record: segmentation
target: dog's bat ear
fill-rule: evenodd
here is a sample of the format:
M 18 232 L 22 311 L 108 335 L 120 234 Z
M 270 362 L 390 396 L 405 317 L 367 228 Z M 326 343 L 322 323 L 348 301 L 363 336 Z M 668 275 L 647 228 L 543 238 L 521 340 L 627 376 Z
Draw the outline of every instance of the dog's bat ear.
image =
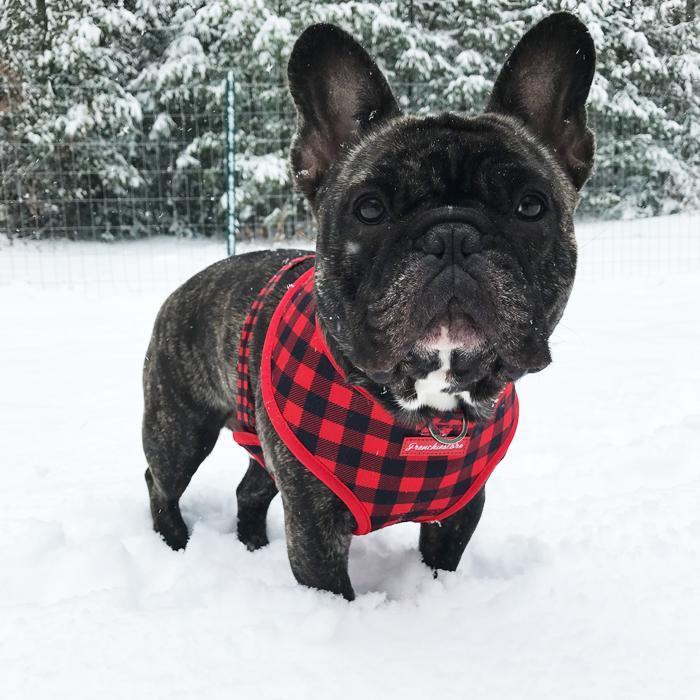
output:
M 337 158 L 358 140 L 361 135 L 386 120 L 399 114 L 399 107 L 385 78 L 369 54 L 347 33 L 338 27 L 328 24 L 316 24 L 307 28 L 296 41 L 289 60 L 288 69 L 289 88 L 297 109 L 297 131 L 292 144 L 290 155 L 295 181 L 313 205 L 319 187 L 325 174 Z
M 596 57 L 594 42 L 585 25 L 571 13 L 561 12 L 548 16 L 528 31 L 520 41 L 503 67 L 495 83 L 486 111 L 511 115 L 521 120 L 550 148 L 563 166 L 577 189 L 581 188 L 590 175 L 595 149 L 594 135 L 587 127 L 586 101 L 594 74 Z

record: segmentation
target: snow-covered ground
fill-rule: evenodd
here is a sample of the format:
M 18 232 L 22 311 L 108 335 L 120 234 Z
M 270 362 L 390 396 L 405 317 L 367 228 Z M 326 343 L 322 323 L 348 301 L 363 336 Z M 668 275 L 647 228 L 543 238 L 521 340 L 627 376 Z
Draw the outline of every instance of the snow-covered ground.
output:
M 520 383 L 521 424 L 512 449 L 489 483 L 486 512 L 458 572 L 434 579 L 418 558 L 416 525 L 399 526 L 353 541 L 350 572 L 359 595 L 354 604 L 295 584 L 286 560 L 281 507 L 277 498 L 269 516 L 270 546 L 251 555 L 235 538 L 235 487 L 245 468 L 244 454 L 225 434 L 184 497 L 184 514 L 194 532 L 186 552 L 172 553 L 151 530 L 140 445 L 140 369 L 153 318 L 168 288 L 221 253 L 220 245 L 164 243 L 58 247 L 71 266 L 69 275 L 56 268 L 56 246 L 14 246 L 0 250 L 0 697 L 9 699 L 70 698 L 188 699 L 443 698 L 682 699 L 700 697 L 700 361 L 700 217 L 682 216 L 638 224 L 590 225 L 582 229 L 581 277 L 553 344 L 554 366 Z M 105 278 L 107 268 L 85 266 L 85 256 L 107 248 L 124 267 L 117 278 Z M 603 275 L 603 246 L 612 246 L 614 265 Z M 654 262 L 661 252 L 670 264 Z

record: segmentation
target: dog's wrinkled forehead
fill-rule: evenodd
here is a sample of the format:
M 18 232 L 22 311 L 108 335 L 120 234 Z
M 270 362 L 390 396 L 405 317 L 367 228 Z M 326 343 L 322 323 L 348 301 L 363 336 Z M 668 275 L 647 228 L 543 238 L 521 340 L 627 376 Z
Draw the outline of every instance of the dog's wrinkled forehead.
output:
M 329 189 L 350 196 L 364 189 L 376 188 L 382 191 L 396 214 L 428 202 L 433 206 L 461 206 L 480 203 L 496 211 L 510 209 L 512 199 L 528 187 L 546 191 L 563 205 L 575 206 L 577 193 L 557 162 L 529 133 L 513 120 L 493 115 L 470 118 L 448 114 L 424 118 L 402 117 L 367 135 L 339 161 Z

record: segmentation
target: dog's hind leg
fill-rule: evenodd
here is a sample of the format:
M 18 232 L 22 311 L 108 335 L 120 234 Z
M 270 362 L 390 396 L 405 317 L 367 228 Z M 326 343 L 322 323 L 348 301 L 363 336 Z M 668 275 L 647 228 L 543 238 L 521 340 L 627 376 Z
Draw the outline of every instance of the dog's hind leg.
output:
M 183 405 L 147 393 L 142 433 L 144 452 L 149 466 L 145 473 L 150 499 L 150 507 L 154 528 L 171 548 L 176 550 L 185 548 L 188 538 L 187 528 L 180 513 L 179 500 L 197 469 L 215 446 L 224 419 L 202 421 L 202 416 L 185 409 Z
M 251 457 L 248 469 L 237 488 L 238 512 L 238 520 L 237 531 L 239 540 L 251 551 L 255 550 L 269 543 L 266 530 L 266 517 L 270 503 L 278 491 L 273 478 Z
M 484 488 L 462 509 L 450 517 L 438 523 L 421 523 L 419 547 L 423 560 L 428 566 L 435 570 L 455 571 L 459 563 L 463 553 L 475 530 L 481 517 L 485 502 L 485 490 Z

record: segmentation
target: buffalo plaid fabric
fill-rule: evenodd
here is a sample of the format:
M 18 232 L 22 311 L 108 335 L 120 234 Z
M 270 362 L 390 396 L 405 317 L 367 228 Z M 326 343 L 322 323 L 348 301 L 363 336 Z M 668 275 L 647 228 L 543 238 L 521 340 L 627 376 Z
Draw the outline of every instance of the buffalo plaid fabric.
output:
M 259 314 L 269 293 L 287 272 L 302 262 L 312 260 L 314 256 L 310 255 L 291 259 L 274 274 L 258 294 L 249 311 L 243 324 L 238 352 L 237 371 L 237 419 L 242 431 L 255 434 L 254 396 L 250 380 L 249 360 L 252 336 Z
M 349 383 L 329 352 L 316 320 L 312 269 L 302 275 L 288 291 L 274 314 L 265 343 L 261 372 L 263 397 L 273 425 L 292 453 L 343 500 L 357 520 L 356 535 L 404 521 L 439 521 L 464 507 L 479 491 L 506 451 L 515 432 L 518 410 L 517 397 L 513 385 L 506 386 L 491 420 L 471 424 L 459 450 L 447 451 L 430 436 L 427 428 L 406 428 L 364 390 Z M 405 452 L 405 444 L 418 442 L 437 448 Z M 460 417 L 448 416 L 442 427 L 462 426 Z

